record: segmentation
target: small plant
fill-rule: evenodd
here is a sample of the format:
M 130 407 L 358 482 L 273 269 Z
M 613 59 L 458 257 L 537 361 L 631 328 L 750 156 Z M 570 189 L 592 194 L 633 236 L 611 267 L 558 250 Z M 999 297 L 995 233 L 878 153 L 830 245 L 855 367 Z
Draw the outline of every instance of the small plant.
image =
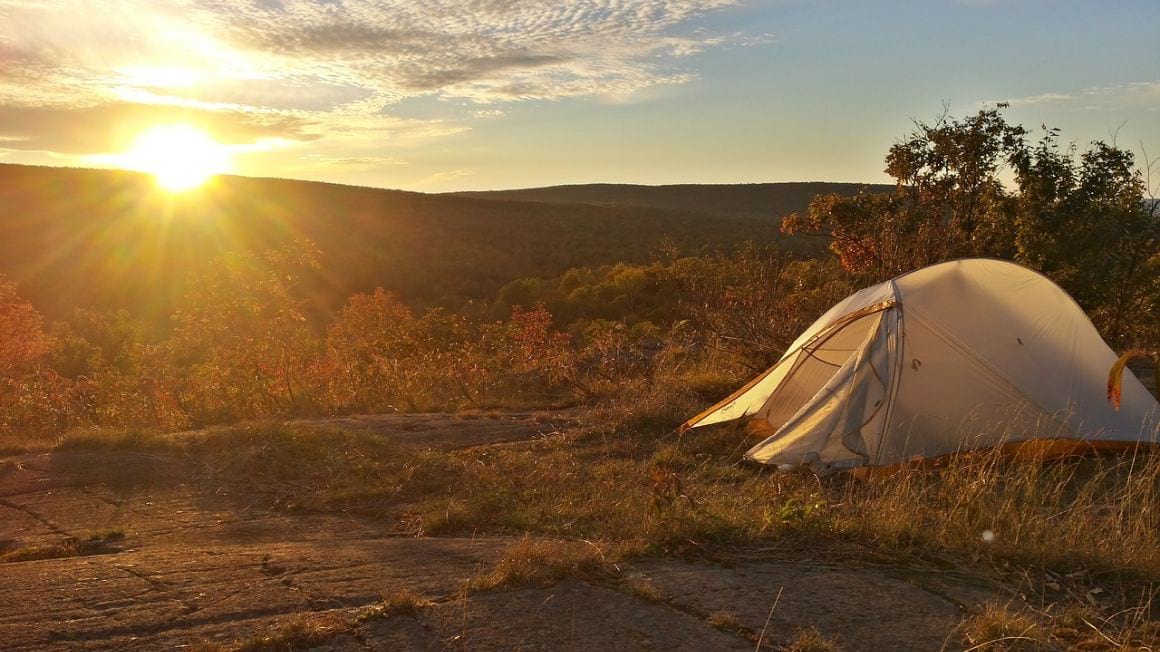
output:
M 728 631 L 739 631 L 742 627 L 739 618 L 735 613 L 727 611 L 717 611 L 710 614 L 706 620 L 712 626 L 718 629 Z
M 483 591 L 506 586 L 533 585 L 544 585 L 569 577 L 590 577 L 606 574 L 604 552 L 593 544 L 555 540 L 540 540 L 525 538 L 507 547 L 501 554 L 491 571 L 470 579 L 465 588 L 469 591 Z
M 650 580 L 646 578 L 637 576 L 638 577 L 630 577 L 625 580 L 625 585 L 632 596 L 638 599 L 650 602 L 663 602 L 664 596 L 660 589 Z
M 357 619 L 358 623 L 381 619 L 397 615 L 417 616 L 422 610 L 435 605 L 432 601 L 426 599 L 409 589 L 403 589 L 385 598 L 382 602 L 368 608 L 359 615 Z
M 824 636 L 816 629 L 811 627 L 799 630 L 791 641 L 781 648 L 782 652 L 839 652 L 841 648 L 835 639 Z
M 298 617 L 277 627 L 274 631 L 242 641 L 235 649 L 239 652 L 290 652 L 309 649 L 319 646 L 348 631 L 349 627 L 335 619 L 312 617 Z

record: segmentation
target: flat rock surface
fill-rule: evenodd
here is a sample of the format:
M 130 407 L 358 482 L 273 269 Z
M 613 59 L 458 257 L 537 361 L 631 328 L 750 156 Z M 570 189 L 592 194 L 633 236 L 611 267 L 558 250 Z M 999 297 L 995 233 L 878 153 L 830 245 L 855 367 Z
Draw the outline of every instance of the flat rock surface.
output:
M 985 586 L 950 584 L 936 571 L 911 571 L 901 578 L 894 571 L 836 566 L 818 561 L 755 561 L 729 566 L 666 560 L 642 562 L 632 566 L 639 579 L 652 583 L 673 604 L 698 613 L 727 613 L 735 615 L 742 626 L 752 631 L 771 631 L 775 640 L 787 632 L 803 626 L 814 627 L 826 637 L 837 638 L 846 650 L 935 650 L 953 647 L 952 632 L 965 615 L 964 604 L 971 605 L 993 595 Z M 953 593 L 947 594 L 948 585 L 953 586 Z
M 752 649 L 759 632 L 772 644 L 787 642 L 798 628 L 814 627 L 851 649 L 935 649 L 959 646 L 950 634 L 963 615 L 963 607 L 987 598 L 988 589 L 931 571 L 907 573 L 862 564 L 825 562 L 802 553 L 753 554 L 727 565 L 671 560 L 641 560 L 621 565 L 622 577 L 590 582 L 570 578 L 548 586 L 505 588 L 464 595 L 464 582 L 490 568 L 512 538 L 418 538 L 405 536 L 391 519 L 340 514 L 294 514 L 269 510 L 268 503 L 245 496 L 189 470 L 197 461 L 121 450 L 61 450 L 0 460 L 0 552 L 53 544 L 115 528 L 125 535 L 93 556 L 0 563 L 0 647 L 6 650 L 89 649 L 170 649 L 202 643 L 230 646 L 312 619 L 338 619 L 345 627 L 320 644 L 323 649 L 449 649 L 546 650 L 569 649 Z M 544 436 L 568 421 L 529 413 L 495 417 L 365 417 L 329 422 L 336 427 L 363 428 L 427 448 L 462 448 Z M 360 619 L 368 608 L 406 590 L 432 602 L 414 613 Z M 634 581 L 648 581 L 660 595 L 639 597 L 626 588 Z M 736 625 L 718 629 L 709 622 L 728 614 Z
M 376 432 L 397 442 L 444 450 L 527 440 L 552 435 L 577 422 L 578 414 L 571 411 L 544 412 L 540 411 L 479 414 L 400 414 L 366 415 L 325 419 L 309 419 L 292 422 L 306 425 Z

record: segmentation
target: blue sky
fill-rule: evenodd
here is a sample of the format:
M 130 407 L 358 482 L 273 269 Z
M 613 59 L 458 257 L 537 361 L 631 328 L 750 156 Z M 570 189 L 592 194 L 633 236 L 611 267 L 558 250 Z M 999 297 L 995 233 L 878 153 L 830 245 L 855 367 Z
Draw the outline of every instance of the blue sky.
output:
M 0 0 L 0 161 L 66 165 L 118 165 L 118 155 L 149 125 L 193 124 L 228 151 L 233 172 L 432 191 L 593 182 L 671 183 L 818 180 L 882 182 L 883 154 L 918 119 L 933 120 L 947 103 L 953 116 L 971 113 L 990 102 L 1009 101 L 1008 118 L 1031 127 L 1055 126 L 1078 145 L 1115 135 L 1120 145 L 1160 157 L 1160 1 L 1070 2 L 1047 0 L 812 1 L 656 0 L 449 0 L 361 2 L 290 0 L 184 0 L 166 3 L 137 0 Z

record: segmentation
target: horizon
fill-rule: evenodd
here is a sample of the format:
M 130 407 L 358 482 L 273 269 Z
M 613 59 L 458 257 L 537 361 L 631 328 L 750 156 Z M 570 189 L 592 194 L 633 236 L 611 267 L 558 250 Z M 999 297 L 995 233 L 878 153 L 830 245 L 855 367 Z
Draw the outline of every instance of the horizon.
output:
M 1160 6 L 1140 0 L 1113 5 L 1043 0 L 967 0 L 922 4 L 896 2 L 838 3 L 693 0 L 497 4 L 486 0 L 443 6 L 392 2 L 319 4 L 303 0 L 251 3 L 184 0 L 159 5 L 138 0 L 56 0 L 38 5 L 0 0 L 0 62 L 0 162 L 65 167 L 134 169 L 151 172 L 174 191 L 195 187 L 214 173 L 438 193 L 606 183 L 653 186 L 817 182 L 867 184 L 892 183 L 882 169 L 886 150 L 919 121 L 934 121 L 944 109 L 958 117 L 1005 101 L 1008 120 L 1027 126 L 1033 138 L 1041 125 L 1060 128 L 1063 144 L 1110 140 L 1133 152 L 1141 169 L 1160 152 L 1160 77 L 1153 67 L 1160 48 L 1147 32 L 1160 18 Z M 174 150 L 199 152 L 197 160 L 171 161 Z
M 558 188 L 600 186 L 623 187 L 658 188 L 690 186 L 724 187 L 786 185 L 809 185 L 894 186 L 893 182 L 873 182 L 842 180 L 821 180 L 817 179 L 785 181 L 715 182 L 706 183 L 702 182 L 640 183 L 624 183 L 612 181 L 598 181 L 555 184 L 544 186 L 518 186 L 499 188 L 468 188 L 453 190 L 415 190 L 342 181 L 240 174 L 230 172 L 213 175 L 219 178 L 232 178 L 261 181 L 283 181 L 325 184 L 372 190 L 396 191 L 435 195 L 443 194 L 504 192 Z M 128 173 L 147 178 L 153 176 L 149 171 L 111 167 L 19 163 L 0 160 L 0 167 L 9 166 L 39 168 L 59 170 Z

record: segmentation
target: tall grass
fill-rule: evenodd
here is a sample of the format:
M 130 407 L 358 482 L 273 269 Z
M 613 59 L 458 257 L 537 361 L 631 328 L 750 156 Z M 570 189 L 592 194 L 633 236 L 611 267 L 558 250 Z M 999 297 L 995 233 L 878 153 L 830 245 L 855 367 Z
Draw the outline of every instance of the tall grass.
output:
M 906 469 L 872 482 L 847 485 L 840 520 L 848 532 L 858 532 L 879 545 L 911 549 L 937 548 L 989 554 L 1054 567 L 1096 565 L 1108 569 L 1132 569 L 1152 575 L 1160 573 L 1160 454 L 1152 451 L 1046 460 L 1014 460 L 1000 449 L 957 455 L 939 469 Z

